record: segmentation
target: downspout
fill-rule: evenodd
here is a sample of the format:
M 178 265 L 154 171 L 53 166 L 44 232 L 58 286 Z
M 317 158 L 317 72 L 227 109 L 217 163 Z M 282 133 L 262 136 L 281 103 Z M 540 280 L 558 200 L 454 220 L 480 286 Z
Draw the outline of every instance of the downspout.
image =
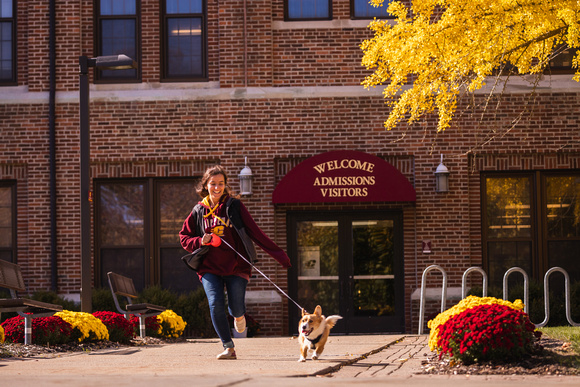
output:
M 414 267 L 415 289 L 418 289 L 419 285 L 418 280 L 418 251 L 417 253 L 418 246 L 417 227 L 418 229 L 417 220 L 417 203 L 415 200 L 415 204 L 413 209 L 414 215 Z M 414 154 L 412 159 L 413 179 L 413 187 L 416 192 L 416 173 L 415 156 Z M 410 322 L 412 328 L 413 320 L 413 302 L 411 297 L 410 304 Z
M 243 55 L 244 63 L 244 87 L 247 88 L 248 86 L 247 65 L 247 0 L 243 0 L 243 30 L 244 52 L 244 57 Z
M 56 78 L 56 47 L 55 43 L 56 39 L 56 19 L 55 0 L 50 0 L 49 3 L 49 152 L 50 208 L 50 247 L 51 269 L 51 290 L 56 292 L 58 288 L 57 277 L 57 225 L 56 218 L 57 214 L 56 207 L 56 160 L 55 121 L 56 117 L 55 108 Z

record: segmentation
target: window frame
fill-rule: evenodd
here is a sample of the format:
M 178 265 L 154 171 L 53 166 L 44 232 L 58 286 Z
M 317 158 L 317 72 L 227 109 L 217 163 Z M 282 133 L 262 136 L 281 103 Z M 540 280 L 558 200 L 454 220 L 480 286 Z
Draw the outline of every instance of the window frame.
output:
M 0 251 L 6 252 L 10 252 L 11 258 L 11 262 L 16 263 L 17 259 L 17 230 L 18 232 L 17 223 L 17 180 L 0 180 L 0 188 L 9 188 L 11 193 L 11 211 L 12 215 L 11 224 L 12 231 L 11 240 L 11 246 L 7 248 L 5 247 L 0 247 Z
M 284 3 L 284 21 L 291 21 L 289 22 L 298 21 L 313 21 L 328 20 L 332 20 L 333 18 L 333 1 L 331 0 L 327 0 L 328 2 L 328 16 L 326 17 L 301 18 L 290 18 L 289 13 L 289 2 L 293 0 L 285 0 Z M 303 1 L 301 0 L 295 0 L 298 1 Z
M 135 15 L 110 15 L 102 16 L 100 10 L 101 0 L 94 1 L 94 29 L 95 33 L 94 38 L 94 51 L 97 56 L 101 56 L 103 47 L 102 40 L 102 33 L 101 24 L 102 20 L 134 19 L 135 23 L 135 49 L 136 57 L 132 58 L 137 62 L 137 69 L 135 69 L 135 77 L 124 77 L 119 75 L 115 76 L 110 76 L 104 77 L 102 73 L 103 70 L 96 68 L 94 74 L 94 83 L 100 83 L 104 84 L 111 83 L 140 83 L 142 75 L 141 66 L 141 0 L 135 0 Z M 114 74 L 121 74 L 117 70 Z
M 160 48 L 160 52 L 161 72 L 160 77 L 162 82 L 206 82 L 209 80 L 208 71 L 208 53 L 207 0 L 201 0 L 202 4 L 202 10 L 201 14 L 169 14 L 166 12 L 167 8 L 167 0 L 160 1 L 160 33 L 161 37 Z M 202 48 L 201 52 L 202 60 L 201 59 L 202 70 L 201 75 L 181 76 L 171 76 L 168 74 L 169 66 L 169 46 L 168 42 L 169 36 L 167 29 L 169 20 L 179 18 L 190 19 L 197 18 L 201 18 L 202 34 Z
M 11 27 L 12 41 L 11 39 L 12 48 L 11 46 L 12 64 L 11 62 L 12 70 L 12 76 L 10 79 L 6 78 L 0 78 L 0 86 L 12 86 L 17 85 L 18 76 L 17 71 L 17 11 L 17 4 L 16 0 L 12 0 L 12 16 L 9 18 L 4 18 L 0 17 L 0 23 L 9 22 L 12 24 Z

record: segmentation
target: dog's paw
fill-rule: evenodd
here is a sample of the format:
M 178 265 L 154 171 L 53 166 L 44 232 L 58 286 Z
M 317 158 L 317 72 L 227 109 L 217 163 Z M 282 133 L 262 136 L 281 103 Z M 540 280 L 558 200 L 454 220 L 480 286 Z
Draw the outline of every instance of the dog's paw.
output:
M 317 354 L 313 354 L 312 356 L 312 360 L 318 360 L 318 358 L 319 358 Z
M 298 361 L 299 362 L 304 362 L 307 360 L 302 356 L 301 355 Z

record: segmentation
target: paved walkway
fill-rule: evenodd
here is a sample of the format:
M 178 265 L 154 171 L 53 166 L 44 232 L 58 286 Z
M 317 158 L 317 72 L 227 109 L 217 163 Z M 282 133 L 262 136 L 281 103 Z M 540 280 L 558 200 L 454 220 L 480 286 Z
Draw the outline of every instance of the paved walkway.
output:
M 580 386 L 580 377 L 543 377 L 467 376 L 463 375 L 447 376 L 421 375 L 421 366 L 430 354 L 426 335 L 350 335 L 331 337 L 320 360 L 298 363 L 299 345 L 296 338 L 280 337 L 235 339 L 238 361 L 217 361 L 214 356 L 221 351 L 221 343 L 216 339 L 190 340 L 184 343 L 132 347 L 83 353 L 70 353 L 54 356 L 19 359 L 0 359 L 0 386 L 6 386 L 119 386 L 147 386 L 172 385 L 266 387 L 278 387 L 302 385 L 341 386 L 371 385 L 408 386 L 446 386 L 453 382 L 454 387 L 507 386 L 545 387 L 550 386 Z

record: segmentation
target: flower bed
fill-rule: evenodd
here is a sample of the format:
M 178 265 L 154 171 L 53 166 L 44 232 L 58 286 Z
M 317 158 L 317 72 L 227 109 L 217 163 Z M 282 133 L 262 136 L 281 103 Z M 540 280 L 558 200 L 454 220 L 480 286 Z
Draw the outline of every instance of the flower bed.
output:
M 32 342 L 39 345 L 52 344 L 62 344 L 70 341 L 73 334 L 73 329 L 71 325 L 59 317 L 55 316 L 32 319 Z M 5 336 L 2 334 L 2 343 L 5 339 L 11 342 L 24 342 L 25 333 L 24 330 L 24 318 L 20 316 L 7 319 L 2 325 L 2 330 L 5 331 Z
M 40 317 L 32 320 L 32 342 L 39 345 L 58 344 L 73 342 L 85 342 L 112 341 L 122 343 L 128 343 L 138 334 L 139 326 L 136 316 L 130 322 L 121 314 L 113 312 L 96 312 L 92 314 L 65 310 L 50 317 Z M 186 324 L 181 317 L 169 309 L 157 316 L 152 316 L 146 319 L 146 326 L 148 335 L 163 338 L 177 338 L 183 334 Z M 6 320 L 0 326 L 0 344 L 6 340 L 13 343 L 24 343 L 24 317 L 18 316 Z
M 427 327 L 431 328 L 429 343 L 430 349 L 438 352 L 440 358 L 446 356 L 466 364 L 487 360 L 502 361 L 520 358 L 532 352 L 541 332 L 535 332 L 535 326 L 531 323 L 527 314 L 522 311 L 523 305 L 519 299 L 513 303 L 491 297 L 482 298 L 470 296 L 429 322 Z

